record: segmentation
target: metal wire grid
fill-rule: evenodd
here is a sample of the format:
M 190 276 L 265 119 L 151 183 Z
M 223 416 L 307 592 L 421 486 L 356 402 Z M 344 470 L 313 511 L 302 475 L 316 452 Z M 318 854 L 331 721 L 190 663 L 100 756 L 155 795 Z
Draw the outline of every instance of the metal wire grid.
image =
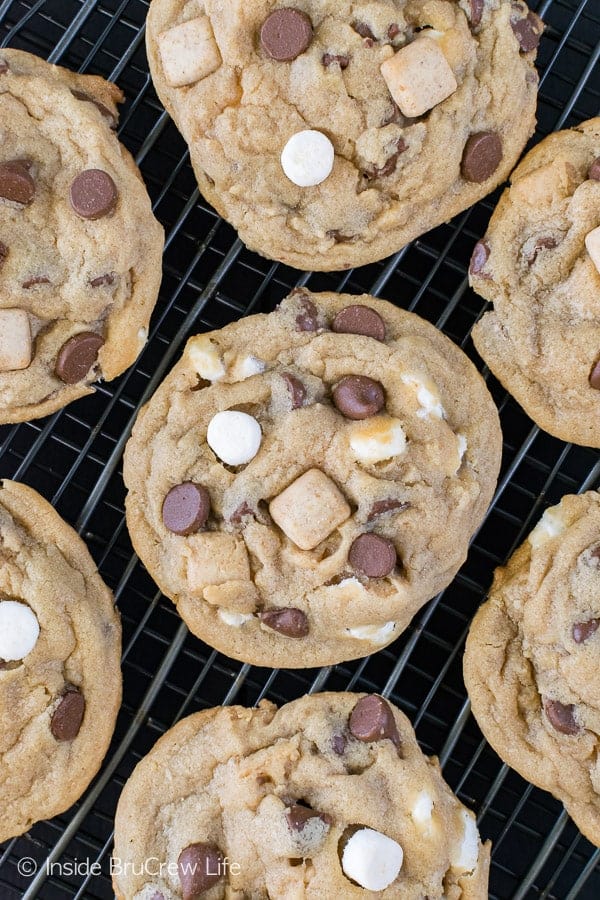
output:
M 26 49 L 75 69 L 97 72 L 118 82 L 128 94 L 119 135 L 135 154 L 167 234 L 163 286 L 148 345 L 135 367 L 115 382 L 44 421 L 0 429 L 0 476 L 20 479 L 39 489 L 87 540 L 102 575 L 115 591 L 124 626 L 124 703 L 105 765 L 87 793 L 67 814 L 34 827 L 29 834 L 0 846 L 0 900 L 16 898 L 113 897 L 108 873 L 114 809 L 122 786 L 136 763 L 177 718 L 209 705 L 236 702 L 252 705 L 265 696 L 280 703 L 317 690 L 377 690 L 388 696 L 411 717 L 424 751 L 439 754 L 446 778 L 464 802 L 477 810 L 481 832 L 494 841 L 490 898 L 600 898 L 600 853 L 581 837 L 558 803 L 506 768 L 484 742 L 470 714 L 460 670 L 467 625 L 489 586 L 492 571 L 522 540 L 545 507 L 565 494 L 600 486 L 600 459 L 596 452 L 562 443 L 539 431 L 490 375 L 483 370 L 501 413 L 505 441 L 503 470 L 494 503 L 471 548 L 469 559 L 451 586 L 428 605 L 396 644 L 365 660 L 314 671 L 282 671 L 254 668 L 227 659 L 189 635 L 169 602 L 163 599 L 132 551 L 124 523 L 121 454 L 138 409 L 162 380 L 189 334 L 222 325 L 250 311 L 269 310 L 294 286 L 375 293 L 430 319 L 474 357 L 469 333 L 485 306 L 468 288 L 466 272 L 472 245 L 484 231 L 496 197 L 492 197 L 382 263 L 342 274 L 303 275 L 250 254 L 198 195 L 184 144 L 153 93 L 144 52 L 145 0 L 0 0 L 1 43 Z M 599 113 L 600 0 L 546 0 L 536 6 L 548 25 L 540 50 L 539 136 Z M 21 877 L 16 864 L 25 856 L 35 859 L 38 875 Z M 99 863 L 100 874 L 85 874 L 84 862 Z

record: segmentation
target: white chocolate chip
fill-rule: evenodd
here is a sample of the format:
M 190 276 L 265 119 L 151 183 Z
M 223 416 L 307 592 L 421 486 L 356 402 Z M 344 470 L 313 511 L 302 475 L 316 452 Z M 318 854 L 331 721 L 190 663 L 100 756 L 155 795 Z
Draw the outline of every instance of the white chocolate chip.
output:
M 425 418 L 429 416 L 433 416 L 442 419 L 446 418 L 446 413 L 442 404 L 440 396 L 435 385 L 431 379 L 424 380 L 414 375 L 404 374 L 400 377 L 404 384 L 414 387 L 417 392 L 417 399 L 420 405 L 420 409 L 416 412 L 419 418 Z
M 403 861 L 403 851 L 401 846 L 395 841 L 381 833 L 369 828 L 364 828 L 355 832 L 346 843 L 342 856 L 342 868 L 346 876 L 357 883 L 366 890 L 375 891 L 381 891 L 387 888 L 397 877 L 401 869 Z
M 455 76 L 440 46 L 435 39 L 424 36 L 399 49 L 392 58 L 384 61 L 380 68 L 385 81 L 392 96 L 403 114 L 408 117 L 419 117 L 453 94 L 458 86 Z
M 158 38 L 159 49 L 165 77 L 170 86 L 179 87 L 196 82 L 217 70 L 221 64 L 221 57 L 208 16 L 201 16 L 189 20 L 160 34 Z
M 18 308 L 0 310 L 0 371 L 10 371 L 26 369 L 30 364 L 32 356 L 32 342 L 29 317 L 26 311 Z
M 322 132 L 311 130 L 304 130 L 293 135 L 287 143 L 281 155 L 281 164 L 287 178 L 295 184 L 301 187 L 316 186 L 328 178 L 332 171 L 334 163 L 334 148 L 330 140 Z
M 411 810 L 411 816 L 416 825 L 427 835 L 431 830 L 433 806 L 433 799 L 427 791 L 421 790 L 417 796 Z
M 224 609 L 219 609 L 218 614 L 222 621 L 229 626 L 234 627 L 240 627 L 247 622 L 253 619 L 253 615 L 240 613 Z
M 242 381 L 257 374 L 264 372 L 266 368 L 266 363 L 254 356 L 250 355 L 236 357 L 228 373 L 232 380 L 236 382 Z
M 36 615 L 30 607 L 22 603 L 4 599 L 0 604 L 0 660 L 11 662 L 22 660 L 32 651 L 36 644 L 40 633 L 40 628 Z
M 461 814 L 463 822 L 463 834 L 462 839 L 451 861 L 452 868 L 462 872 L 472 872 L 476 867 L 479 855 L 479 837 L 475 817 L 465 809 L 462 809 Z
M 243 412 L 231 410 L 227 410 L 218 413 L 211 419 L 207 431 L 207 442 L 213 451 L 224 463 L 235 466 L 247 464 L 257 455 L 262 439 L 262 433 L 258 421 L 253 417 Z
M 551 508 L 545 511 L 545 512 L 536 526 L 529 535 L 529 541 L 532 547 L 535 549 L 565 531 L 566 526 L 559 509 L 555 508 Z
M 212 382 L 221 380 L 226 374 L 225 366 L 216 346 L 208 336 L 204 335 L 199 335 L 189 341 L 186 350 L 192 366 L 198 375 L 202 378 Z
M 271 501 L 269 510 L 273 519 L 291 541 L 303 550 L 311 550 L 328 537 L 334 529 L 347 520 L 351 513 L 351 509 L 344 496 L 333 481 L 319 469 L 311 469 L 295 480 L 280 494 Z
M 585 244 L 589 255 L 598 273 L 600 273 L 600 226 L 588 233 L 585 239 Z
M 401 423 L 399 419 L 386 416 L 376 416 L 352 426 L 350 434 L 350 446 L 356 458 L 363 462 L 372 463 L 384 461 L 404 453 L 406 446 L 406 437 Z
M 365 640 L 377 644 L 382 644 L 388 641 L 396 626 L 395 621 L 390 621 L 381 626 L 377 625 L 361 626 L 346 629 L 347 634 L 351 637 L 358 640 Z

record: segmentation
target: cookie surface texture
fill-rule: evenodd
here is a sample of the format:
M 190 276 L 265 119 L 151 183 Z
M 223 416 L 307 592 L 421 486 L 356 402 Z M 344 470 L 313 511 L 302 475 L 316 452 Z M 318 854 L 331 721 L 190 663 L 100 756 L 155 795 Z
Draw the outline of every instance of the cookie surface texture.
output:
M 153 81 L 162 102 L 190 146 L 191 159 L 201 191 L 218 212 L 234 226 L 250 249 L 300 269 L 339 270 L 380 260 L 475 203 L 508 177 L 534 127 L 538 78 L 533 62 L 544 25 L 523 3 L 506 0 L 386 0 L 358 3 L 336 0 L 304 0 L 298 7 L 277 5 L 271 0 L 249 3 L 218 0 L 153 0 L 148 16 L 147 47 Z
M 483 381 L 463 352 L 429 323 L 386 302 L 364 295 L 312 294 L 302 289 L 294 291 L 272 314 L 252 316 L 189 340 L 182 358 L 140 414 L 125 452 L 126 518 L 136 551 L 161 589 L 173 601 L 193 633 L 230 656 L 260 665 L 308 667 L 364 656 L 391 642 L 404 630 L 417 610 L 451 581 L 466 556 L 469 539 L 481 521 L 492 496 L 499 467 L 501 439 L 497 412 Z

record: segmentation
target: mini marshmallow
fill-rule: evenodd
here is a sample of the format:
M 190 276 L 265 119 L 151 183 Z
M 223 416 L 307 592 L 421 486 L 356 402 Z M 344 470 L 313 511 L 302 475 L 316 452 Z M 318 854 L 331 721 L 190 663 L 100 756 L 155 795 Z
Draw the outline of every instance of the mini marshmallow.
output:
M 192 366 L 200 377 L 212 382 L 221 380 L 226 374 L 225 366 L 216 346 L 208 336 L 204 335 L 198 335 L 189 341 L 186 350 Z
M 430 831 L 433 808 L 433 799 L 427 791 L 423 790 L 419 792 L 416 798 L 411 811 L 411 816 L 416 825 L 426 834 Z
M 387 888 L 397 877 L 401 869 L 403 861 L 403 851 L 401 846 L 395 841 L 381 833 L 369 828 L 364 828 L 355 832 L 345 845 L 342 856 L 342 868 L 346 876 L 357 883 L 366 890 L 375 891 L 381 891 Z
M 398 50 L 395 55 L 382 63 L 380 70 L 391 94 L 403 114 L 408 117 L 419 117 L 453 94 L 458 86 L 454 73 L 437 41 L 424 35 Z
M 26 368 L 30 365 L 32 357 L 32 342 L 29 317 L 26 311 L 18 308 L 0 310 L 0 372 L 7 371 L 21 370 Z
M 304 130 L 293 135 L 287 143 L 281 155 L 281 164 L 287 178 L 295 184 L 301 187 L 316 186 L 328 178 L 332 171 L 334 163 L 334 147 L 330 140 L 322 133 L 314 130 Z
M 148 332 L 146 328 L 142 327 L 138 329 L 137 335 L 139 352 L 141 352 L 147 341 L 148 336 Z
M 466 437 L 459 433 L 456 436 L 457 440 L 459 463 L 459 469 L 461 465 L 468 447 L 468 443 Z
M 245 380 L 255 375 L 264 372 L 266 368 L 266 363 L 256 357 L 250 355 L 246 356 L 237 357 L 230 368 L 229 375 L 233 381 L 237 382 Z
M 600 226 L 599 226 L 587 234 L 585 241 L 586 248 L 591 259 L 598 273 L 600 273 Z
M 211 419 L 207 431 L 207 442 L 215 454 L 226 464 L 236 466 L 247 464 L 257 455 L 262 439 L 262 433 L 258 421 L 253 417 L 243 412 L 231 410 L 227 410 L 218 413 Z
M 476 867 L 479 855 L 479 837 L 475 817 L 465 809 L 461 809 L 461 813 L 464 829 L 462 839 L 454 856 L 451 861 L 452 868 L 462 872 L 472 872 Z
M 549 508 L 543 515 L 538 523 L 529 535 L 529 541 L 532 547 L 535 549 L 565 531 L 566 526 L 559 509 L 555 508 Z
M 225 624 L 232 627 L 240 627 L 253 618 L 253 614 L 245 614 L 223 609 L 218 610 L 218 615 Z
M 425 418 L 430 415 L 441 419 L 446 418 L 446 413 L 441 401 L 441 399 L 436 387 L 431 379 L 424 380 L 416 376 L 408 374 L 404 374 L 400 377 L 404 384 L 414 387 L 417 392 L 417 399 L 420 405 L 420 409 L 416 412 L 419 418 Z
M 10 600 L 2 600 L 0 604 L 0 659 L 9 662 L 19 661 L 23 659 L 32 651 L 36 644 L 40 633 L 40 628 L 36 615 L 30 607 L 22 603 Z
M 351 637 L 358 640 L 364 640 L 369 641 L 375 644 L 382 644 L 388 641 L 396 626 L 395 621 L 389 621 L 382 626 L 376 625 L 361 626 L 353 628 L 346 629 L 346 633 Z
M 372 463 L 380 462 L 402 454 L 406 448 L 406 437 L 400 420 L 386 416 L 375 416 L 352 427 L 350 437 L 350 446 L 357 459 L 363 462 Z
M 303 550 L 311 550 L 324 540 L 351 515 L 351 509 L 344 496 L 333 481 L 319 469 L 311 469 L 295 480 L 280 494 L 271 501 L 269 510 L 273 519 L 291 541 Z
M 215 40 L 211 24 L 207 16 L 201 16 L 189 20 L 161 33 L 158 38 L 159 51 L 166 80 L 173 87 L 180 87 L 196 82 L 217 70 L 221 64 L 221 56 Z

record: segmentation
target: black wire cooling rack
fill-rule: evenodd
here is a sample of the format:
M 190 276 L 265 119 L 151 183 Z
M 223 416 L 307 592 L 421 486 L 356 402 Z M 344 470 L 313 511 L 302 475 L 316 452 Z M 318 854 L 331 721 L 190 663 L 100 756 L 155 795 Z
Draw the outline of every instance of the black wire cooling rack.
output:
M 461 660 L 468 623 L 489 587 L 493 570 L 519 544 L 546 507 L 563 495 L 600 486 L 600 454 L 563 443 L 539 431 L 492 377 L 483 371 L 500 410 L 504 434 L 503 470 L 493 505 L 474 542 L 467 562 L 451 586 L 426 606 L 401 638 L 375 656 L 349 664 L 313 671 L 275 671 L 242 665 L 216 653 L 188 634 L 171 604 L 162 597 L 133 552 L 124 523 L 121 455 L 138 409 L 153 392 L 179 354 L 187 335 L 222 325 L 251 311 L 269 310 L 296 285 L 307 284 L 312 290 L 364 291 L 384 297 L 431 320 L 480 364 L 469 335 L 485 304 L 467 288 L 467 268 L 472 246 L 484 231 L 496 198 L 492 197 L 382 263 L 341 274 L 303 275 L 250 254 L 198 195 L 185 145 L 153 93 L 144 50 L 145 0 L 0 0 L 0 37 L 3 44 L 25 49 L 75 69 L 101 74 L 117 82 L 127 94 L 119 135 L 136 157 L 167 235 L 163 284 L 149 342 L 136 366 L 115 382 L 43 421 L 0 429 L 0 476 L 23 480 L 42 492 L 87 541 L 103 576 L 115 592 L 124 627 L 124 701 L 114 738 L 101 772 L 83 798 L 69 812 L 0 847 L 0 898 L 112 898 L 109 870 L 114 811 L 121 788 L 136 763 L 176 719 L 204 707 L 235 702 L 252 706 L 265 696 L 279 703 L 322 689 L 378 691 L 388 696 L 410 716 L 424 751 L 440 756 L 446 779 L 464 802 L 477 811 L 481 833 L 493 841 L 490 898 L 600 899 L 600 853 L 582 837 L 557 802 L 506 768 L 483 740 L 470 714 L 461 674 Z M 547 26 L 538 57 L 541 79 L 537 137 L 600 113 L 600 0 L 533 0 Z M 20 875 L 18 863 L 26 857 L 38 874 Z

